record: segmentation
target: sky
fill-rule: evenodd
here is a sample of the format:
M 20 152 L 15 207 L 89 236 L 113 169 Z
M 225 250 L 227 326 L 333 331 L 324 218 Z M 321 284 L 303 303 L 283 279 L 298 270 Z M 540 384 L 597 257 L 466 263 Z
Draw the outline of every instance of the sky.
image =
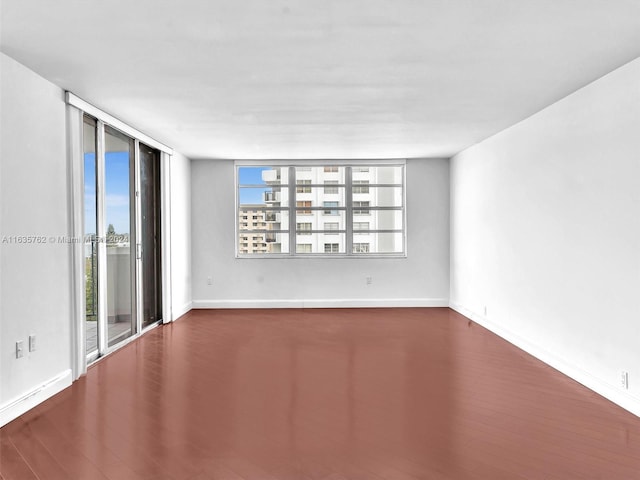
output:
M 129 152 L 107 152 L 105 156 L 105 170 L 106 214 L 105 231 L 109 224 L 113 223 L 116 233 L 123 234 L 129 233 L 130 227 Z M 95 184 L 96 180 L 95 165 L 95 153 L 86 153 L 84 158 L 85 168 L 85 234 L 96 233 L 95 222 L 96 215 L 95 202 Z
M 238 167 L 238 183 L 241 185 L 266 185 L 262 178 L 262 172 L 266 170 L 271 170 L 271 167 Z M 239 194 L 241 205 L 248 204 L 264 204 L 264 191 L 271 191 L 270 187 L 261 187 L 259 188 L 241 188 Z

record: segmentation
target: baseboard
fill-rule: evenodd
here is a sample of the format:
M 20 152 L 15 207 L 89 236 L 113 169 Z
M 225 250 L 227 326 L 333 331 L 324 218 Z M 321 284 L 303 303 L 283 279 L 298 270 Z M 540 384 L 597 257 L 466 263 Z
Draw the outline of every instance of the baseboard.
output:
M 72 384 L 72 370 L 68 369 L 54 377 L 40 384 L 26 393 L 3 404 L 0 408 L 0 427 L 5 425 L 39 404 L 58 393 Z
M 175 308 L 172 313 L 172 321 L 177 319 L 189 312 L 193 307 L 193 301 L 192 303 L 191 301 L 186 303 L 178 308 Z
M 512 344 L 586 387 L 635 415 L 640 417 L 640 399 L 635 396 L 616 387 L 591 374 L 580 367 L 565 360 L 550 352 L 546 349 L 529 341 L 491 321 L 483 315 L 478 314 L 452 301 L 450 308 L 479 324 Z
M 210 309 L 259 308 L 379 308 L 402 307 L 449 307 L 449 300 L 445 298 L 394 298 L 392 299 L 279 299 L 257 300 L 252 299 L 230 300 L 195 300 L 191 303 L 194 309 Z

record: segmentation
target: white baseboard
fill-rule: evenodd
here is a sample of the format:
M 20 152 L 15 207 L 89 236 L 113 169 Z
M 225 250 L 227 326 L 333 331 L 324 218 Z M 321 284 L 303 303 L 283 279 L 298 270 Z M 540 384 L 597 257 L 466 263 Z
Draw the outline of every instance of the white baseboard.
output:
M 178 308 L 174 309 L 172 313 L 172 321 L 177 319 L 179 318 L 190 311 L 193 307 L 193 302 L 188 302 Z
M 450 308 L 479 324 L 517 347 L 562 373 L 635 415 L 640 417 L 640 399 L 635 396 L 608 383 L 586 371 L 580 367 L 565 360 L 550 352 L 546 349 L 529 341 L 491 321 L 483 315 L 478 314 L 457 303 L 451 302 Z
M 279 299 L 256 300 L 252 299 L 232 300 L 194 300 L 191 306 L 195 309 L 218 309 L 251 308 L 378 308 L 401 307 L 449 307 L 449 300 L 445 298 L 394 298 L 392 299 Z
M 44 382 L 22 395 L 4 403 L 0 408 L 0 427 L 5 425 L 49 398 L 71 385 L 72 381 L 72 371 L 69 369 Z

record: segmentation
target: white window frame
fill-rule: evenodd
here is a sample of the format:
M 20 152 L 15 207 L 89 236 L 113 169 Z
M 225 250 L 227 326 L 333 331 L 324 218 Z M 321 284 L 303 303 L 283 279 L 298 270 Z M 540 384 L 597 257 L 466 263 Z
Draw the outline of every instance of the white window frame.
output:
M 307 160 L 302 164 L 290 161 L 254 161 L 248 160 L 236 161 L 234 166 L 235 202 L 235 256 L 240 259 L 253 258 L 345 257 L 352 258 L 369 258 L 373 257 L 390 258 L 407 258 L 407 250 L 406 159 L 390 159 L 388 160 L 377 160 L 341 161 L 337 160 L 323 161 Z M 240 167 L 288 167 L 288 185 L 282 185 L 282 189 L 288 189 L 289 195 L 288 207 L 283 207 L 283 211 L 289 209 L 289 224 L 280 227 L 289 234 L 289 251 L 284 253 L 246 254 L 239 250 L 239 218 L 240 198 L 239 171 Z M 297 202 L 305 202 L 304 193 L 298 193 L 296 188 L 309 185 L 296 182 L 296 171 L 307 171 L 311 167 L 320 167 L 324 173 L 334 173 L 345 167 L 345 183 L 337 185 L 345 190 L 345 206 L 337 207 L 338 213 L 344 212 L 345 220 L 345 228 L 340 230 L 312 230 L 311 234 L 332 235 L 340 234 L 345 236 L 345 252 L 335 253 L 326 253 L 322 251 L 311 253 L 297 253 L 296 238 L 297 232 L 296 223 L 296 211 L 323 211 L 327 208 L 323 206 L 298 207 Z M 370 206 L 364 207 L 354 207 L 355 203 L 361 200 L 353 200 L 353 171 L 366 172 L 372 167 L 384 167 L 388 166 L 402 166 L 401 183 L 395 184 L 382 184 L 370 183 L 368 187 L 401 187 L 402 204 L 391 207 Z M 354 235 L 366 235 L 372 233 L 393 233 L 402 235 L 402 252 L 383 252 L 353 253 Z M 361 221 L 354 218 L 354 210 L 367 210 L 365 214 L 355 213 L 355 215 L 370 215 L 372 211 L 389 210 L 401 211 L 402 228 L 390 230 L 353 230 L 353 223 Z M 312 188 L 325 187 L 324 182 L 317 184 L 311 184 Z M 324 244 L 321 237 L 314 237 L 314 242 L 319 241 Z M 355 182 L 355 187 L 364 185 Z

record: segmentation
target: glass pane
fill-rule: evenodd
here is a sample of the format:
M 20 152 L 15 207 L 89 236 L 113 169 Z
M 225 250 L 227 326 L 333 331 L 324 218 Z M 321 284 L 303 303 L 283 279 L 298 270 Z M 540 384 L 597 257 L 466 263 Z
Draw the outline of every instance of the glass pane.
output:
M 404 250 L 402 233 L 371 233 L 365 238 L 360 238 L 354 237 L 353 248 L 353 254 L 379 253 L 402 253 Z
M 333 206 L 346 207 L 346 200 L 345 187 L 329 186 L 331 187 L 310 187 L 303 184 L 296 184 L 296 202 L 308 202 L 304 205 L 316 207 L 323 207 L 325 202 L 335 202 Z M 331 192 L 332 193 L 327 193 L 327 189 Z
M 367 200 L 370 202 L 370 206 L 375 207 L 375 206 L 384 207 L 402 207 L 403 203 L 402 187 L 368 187 L 368 194 L 356 194 L 355 191 L 356 186 L 354 186 L 354 192 L 353 197 L 354 201 L 363 200 Z
M 142 243 L 142 327 L 146 327 L 162 319 L 161 245 L 160 184 L 160 152 L 140 143 L 141 229 L 139 242 Z
M 83 124 L 84 166 L 84 232 L 85 236 L 84 251 L 85 293 L 86 348 L 86 353 L 90 355 L 98 350 L 98 324 L 97 320 L 98 310 L 98 259 L 96 235 L 97 218 L 96 211 L 97 200 L 96 191 L 96 122 L 92 119 L 86 116 Z
M 395 166 L 370 166 L 368 172 L 359 172 L 353 171 L 353 181 L 363 179 L 369 180 L 371 184 L 390 184 L 403 185 L 403 166 L 399 165 Z
M 311 234 L 296 234 L 296 253 L 322 254 L 329 253 L 343 254 L 346 252 L 345 247 L 345 234 L 343 233 L 328 234 L 324 233 L 315 233 Z
M 106 292 L 107 296 L 107 315 L 108 345 L 111 346 L 135 333 L 133 307 L 132 289 L 134 272 L 133 267 L 132 243 L 129 236 L 132 231 L 131 198 L 131 186 L 133 155 L 133 140 L 117 131 L 110 128 L 105 128 L 105 193 L 106 203 L 105 208 L 106 240 L 107 260 L 106 258 L 107 280 Z
M 250 231 L 239 231 L 238 236 L 238 253 L 242 255 L 259 254 L 268 254 L 289 253 L 289 232 L 270 233 Z
M 239 187 L 239 202 L 240 208 L 255 207 L 286 207 L 289 205 L 288 196 L 288 191 L 287 187 L 275 186 L 266 186 L 262 187 Z
M 340 183 L 344 184 L 345 178 L 345 167 L 339 166 L 315 166 L 311 167 L 296 167 L 296 183 L 302 180 L 311 180 L 311 184 L 324 184 L 325 181 L 337 181 Z
M 265 185 L 288 185 L 288 167 L 279 167 L 243 166 L 238 168 L 238 185 L 256 185 L 260 186 Z
M 238 230 L 256 230 L 260 229 L 269 230 L 288 230 L 289 214 L 288 210 L 266 210 L 249 206 L 244 206 L 239 210 L 238 225 Z
M 312 223 L 312 230 L 321 230 L 325 229 L 324 224 L 327 223 L 338 223 L 338 230 L 345 230 L 345 211 L 338 210 L 334 210 L 331 206 L 327 206 L 326 210 L 296 210 L 296 223 Z M 335 227 L 329 226 L 327 229 Z
M 368 210 L 368 214 L 362 213 L 366 210 L 359 210 L 359 214 L 354 210 L 353 220 L 354 224 L 354 232 L 357 230 L 364 230 L 365 223 L 369 224 L 368 230 L 403 230 L 403 214 L 401 210 Z

